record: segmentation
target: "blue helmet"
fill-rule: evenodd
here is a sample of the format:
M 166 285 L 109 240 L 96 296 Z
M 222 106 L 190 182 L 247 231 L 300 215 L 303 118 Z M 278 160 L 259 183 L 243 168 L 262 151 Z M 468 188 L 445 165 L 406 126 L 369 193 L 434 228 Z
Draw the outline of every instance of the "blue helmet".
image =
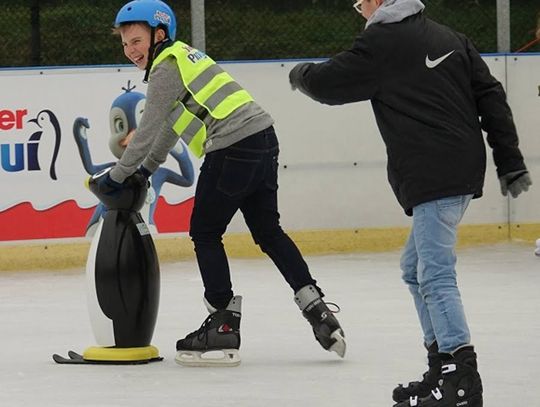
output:
M 172 10 L 167 4 L 160 0 L 133 0 L 123 6 L 118 13 L 115 20 L 115 27 L 119 27 L 122 23 L 141 22 L 145 22 L 155 28 L 159 26 L 162 26 L 167 29 L 167 33 L 170 39 L 174 40 L 176 36 L 176 21 L 175 16 Z

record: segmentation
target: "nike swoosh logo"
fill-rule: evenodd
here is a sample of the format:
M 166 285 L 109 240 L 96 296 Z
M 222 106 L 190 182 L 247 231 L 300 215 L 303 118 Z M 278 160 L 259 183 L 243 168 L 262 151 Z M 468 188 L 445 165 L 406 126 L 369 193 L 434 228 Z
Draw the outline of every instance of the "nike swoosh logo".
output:
M 448 53 L 434 60 L 430 60 L 428 55 L 426 55 L 425 63 L 427 67 L 427 68 L 432 69 L 439 65 L 441 63 L 452 54 L 456 51 L 454 50 L 453 50 Z

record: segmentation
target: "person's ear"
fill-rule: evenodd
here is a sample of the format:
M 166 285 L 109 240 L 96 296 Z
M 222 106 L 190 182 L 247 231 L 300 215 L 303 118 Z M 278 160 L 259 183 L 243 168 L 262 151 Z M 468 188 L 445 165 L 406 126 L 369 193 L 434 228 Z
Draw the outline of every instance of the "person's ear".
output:
M 164 40 L 166 38 L 166 34 L 164 30 L 162 28 L 158 28 L 155 33 L 155 40 L 156 42 L 160 42 Z

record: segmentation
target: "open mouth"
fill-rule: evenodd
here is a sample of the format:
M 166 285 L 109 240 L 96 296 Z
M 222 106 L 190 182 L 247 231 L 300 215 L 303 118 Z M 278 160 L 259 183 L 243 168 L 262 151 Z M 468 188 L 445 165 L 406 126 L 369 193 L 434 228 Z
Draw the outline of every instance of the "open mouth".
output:
M 140 65 L 143 61 L 144 60 L 144 56 L 140 56 L 132 58 L 132 60 L 136 65 Z

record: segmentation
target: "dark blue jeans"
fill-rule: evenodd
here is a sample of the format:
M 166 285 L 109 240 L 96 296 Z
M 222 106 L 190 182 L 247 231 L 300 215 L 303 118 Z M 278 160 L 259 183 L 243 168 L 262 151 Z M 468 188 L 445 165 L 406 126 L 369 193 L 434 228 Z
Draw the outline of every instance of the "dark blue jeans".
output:
M 211 305 L 218 309 L 225 308 L 233 295 L 228 262 L 222 241 L 222 237 L 234 214 L 240 209 L 256 244 L 271 258 L 294 292 L 307 285 L 316 283 L 310 274 L 307 266 L 294 242 L 285 234 L 280 225 L 277 201 L 278 177 L 278 160 L 279 148 L 275 130 L 271 127 L 236 143 L 230 147 L 207 154 L 201 168 L 196 189 L 194 207 L 191 219 L 190 235 L 194 243 L 196 256 L 205 288 L 205 297 Z

